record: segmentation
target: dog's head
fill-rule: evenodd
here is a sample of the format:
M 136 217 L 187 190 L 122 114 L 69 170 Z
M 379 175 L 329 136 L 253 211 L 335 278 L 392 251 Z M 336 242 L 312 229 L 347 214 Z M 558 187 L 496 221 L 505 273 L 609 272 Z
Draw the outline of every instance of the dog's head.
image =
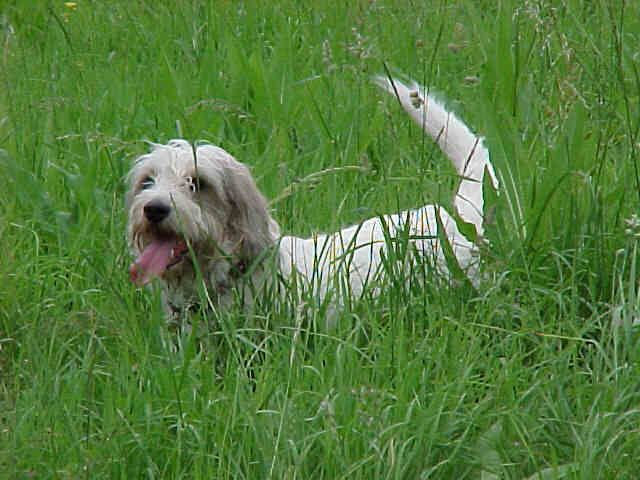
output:
M 197 262 L 202 266 L 212 259 L 223 256 L 250 262 L 279 237 L 279 227 L 269 214 L 267 201 L 259 191 L 248 169 L 221 148 L 206 143 L 195 147 L 185 140 L 172 140 L 166 145 L 154 145 L 151 152 L 137 159 L 129 176 L 129 190 L 127 194 L 128 226 L 128 243 L 136 259 L 130 270 L 132 282 L 142 285 L 157 277 L 165 279 L 194 271 L 192 262 Z

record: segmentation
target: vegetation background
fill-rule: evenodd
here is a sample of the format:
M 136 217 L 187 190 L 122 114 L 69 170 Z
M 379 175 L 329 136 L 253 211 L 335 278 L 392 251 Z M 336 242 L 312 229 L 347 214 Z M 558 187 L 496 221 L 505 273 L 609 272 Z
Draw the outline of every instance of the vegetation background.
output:
M 514 478 L 637 478 L 640 455 L 640 360 L 636 271 L 639 235 L 640 3 L 619 0 L 431 1 L 354 0 L 350 2 L 281 0 L 272 2 L 183 0 L 37 1 L 0 0 L 0 236 L 4 253 L 0 257 L 0 477 L 5 478 L 333 478 Z M 452 108 L 486 140 L 505 188 L 490 200 L 496 211 L 486 263 L 488 282 L 479 292 L 429 281 L 423 288 L 396 277 L 378 300 L 366 299 L 344 310 L 335 332 L 314 328 L 321 314 L 304 308 L 288 313 L 265 310 L 259 319 L 264 328 L 261 344 L 252 343 L 243 327 L 251 322 L 238 310 L 222 315 L 217 347 L 196 348 L 193 341 L 175 353 L 168 346 L 157 292 L 136 289 L 129 281 L 123 201 L 126 174 L 134 158 L 147 150 L 146 140 L 162 142 L 179 136 L 216 142 L 251 167 L 266 197 L 275 199 L 293 182 L 296 193 L 273 204 L 274 214 L 286 232 L 329 231 L 378 214 L 450 198 L 455 180 L 446 161 L 392 100 L 371 86 L 371 75 L 386 71 L 405 73 L 440 92 Z M 325 169 L 357 165 L 367 170 L 341 169 L 313 184 L 296 180 Z

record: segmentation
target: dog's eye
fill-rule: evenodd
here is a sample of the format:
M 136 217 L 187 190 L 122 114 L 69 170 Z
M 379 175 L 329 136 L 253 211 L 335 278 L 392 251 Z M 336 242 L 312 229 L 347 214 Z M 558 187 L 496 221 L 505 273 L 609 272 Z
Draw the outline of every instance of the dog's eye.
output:
M 197 177 L 199 178 L 189 178 L 189 187 L 192 192 L 202 192 L 208 189 L 208 185 L 206 181 L 201 178 Z
M 154 179 L 149 176 L 145 176 L 142 180 L 139 185 L 140 185 L 140 190 L 145 190 L 152 187 L 155 183 Z
M 209 187 L 208 183 L 203 179 L 201 178 L 196 178 L 195 181 L 196 190 L 200 192 L 207 190 Z

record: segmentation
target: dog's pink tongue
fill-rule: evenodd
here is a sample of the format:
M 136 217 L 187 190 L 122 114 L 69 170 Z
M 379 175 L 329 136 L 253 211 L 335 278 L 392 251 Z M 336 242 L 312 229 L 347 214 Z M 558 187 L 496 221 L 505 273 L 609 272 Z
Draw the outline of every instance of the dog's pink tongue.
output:
M 144 285 L 156 277 L 163 274 L 172 259 L 172 253 L 173 249 L 179 247 L 176 241 L 157 241 L 148 245 L 137 259 L 135 263 L 130 266 L 130 280 L 137 285 Z

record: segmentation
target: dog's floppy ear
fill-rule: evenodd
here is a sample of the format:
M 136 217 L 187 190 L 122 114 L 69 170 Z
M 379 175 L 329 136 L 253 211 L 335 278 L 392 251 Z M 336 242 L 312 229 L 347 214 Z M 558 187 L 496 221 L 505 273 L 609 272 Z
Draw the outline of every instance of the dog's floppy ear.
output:
M 225 165 L 223 182 L 230 208 L 227 227 L 238 239 L 241 245 L 241 254 L 253 259 L 261 253 L 279 237 L 280 233 L 279 226 L 269 213 L 268 202 L 258 189 L 248 168 L 240 162 L 233 160 Z

